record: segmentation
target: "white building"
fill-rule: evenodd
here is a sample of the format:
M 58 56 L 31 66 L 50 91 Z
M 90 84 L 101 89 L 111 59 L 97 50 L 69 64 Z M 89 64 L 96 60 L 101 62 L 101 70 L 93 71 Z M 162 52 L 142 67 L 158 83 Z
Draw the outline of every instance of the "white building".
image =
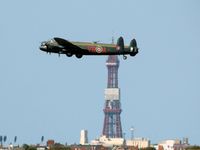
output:
M 166 140 L 162 141 L 159 143 L 157 144 L 161 146 L 162 146 L 164 150 L 174 150 L 174 145 L 177 144 L 181 144 L 181 141 L 177 139 L 175 140 Z
M 127 140 L 126 143 L 127 146 L 135 146 L 136 148 L 136 146 L 140 149 L 141 148 L 145 148 L 150 147 L 150 140 L 149 140 L 145 138 L 135 138 L 132 140 Z
M 80 144 L 83 145 L 87 144 L 88 142 L 88 134 L 87 130 L 81 130 L 80 135 Z
M 125 144 L 125 140 L 122 138 L 106 138 L 106 136 L 101 136 L 100 138 L 92 141 L 91 142 L 90 144 L 93 145 L 102 145 L 106 147 L 121 146 L 123 146 Z

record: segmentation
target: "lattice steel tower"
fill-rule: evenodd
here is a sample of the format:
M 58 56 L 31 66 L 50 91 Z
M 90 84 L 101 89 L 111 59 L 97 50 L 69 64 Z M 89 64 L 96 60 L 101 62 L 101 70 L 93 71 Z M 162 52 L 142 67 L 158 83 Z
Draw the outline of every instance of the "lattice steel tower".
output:
M 119 63 L 118 56 L 114 55 L 110 55 L 109 57 L 108 55 L 108 60 L 106 61 L 106 65 L 108 69 L 108 80 L 107 87 L 105 90 L 105 105 L 104 110 L 103 110 L 105 115 L 104 122 L 103 131 L 103 135 L 107 137 L 108 138 L 122 138 L 122 129 L 120 116 L 122 109 L 121 111 L 120 96 L 120 90 L 118 87 L 118 73 Z

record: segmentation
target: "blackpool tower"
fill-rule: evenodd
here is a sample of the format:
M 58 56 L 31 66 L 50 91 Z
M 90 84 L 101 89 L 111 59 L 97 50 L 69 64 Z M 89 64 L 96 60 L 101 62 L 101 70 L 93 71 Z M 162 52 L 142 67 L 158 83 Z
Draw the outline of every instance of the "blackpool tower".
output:
M 106 64 L 108 71 L 108 76 L 107 87 L 105 90 L 105 105 L 103 110 L 105 115 L 104 120 L 103 131 L 103 135 L 107 137 L 108 138 L 122 138 L 122 129 L 120 116 L 122 109 L 121 111 L 120 96 L 120 90 L 118 87 L 118 75 L 119 61 L 118 56 L 114 55 L 109 55 L 107 61 L 106 60 Z

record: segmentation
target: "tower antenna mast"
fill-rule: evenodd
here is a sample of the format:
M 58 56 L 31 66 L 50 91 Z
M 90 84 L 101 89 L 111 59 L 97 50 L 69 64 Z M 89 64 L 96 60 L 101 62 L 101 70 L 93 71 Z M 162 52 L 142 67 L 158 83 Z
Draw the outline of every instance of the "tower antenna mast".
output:
M 112 36 L 112 44 L 114 44 L 114 36 Z
M 133 125 L 130 129 L 131 133 L 131 140 L 135 139 L 134 138 L 134 128 Z

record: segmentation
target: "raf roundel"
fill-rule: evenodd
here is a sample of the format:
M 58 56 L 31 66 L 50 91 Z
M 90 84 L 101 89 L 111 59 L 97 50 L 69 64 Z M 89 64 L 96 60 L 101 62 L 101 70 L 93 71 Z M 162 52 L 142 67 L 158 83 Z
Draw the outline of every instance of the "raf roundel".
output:
M 98 46 L 96 48 L 96 52 L 98 53 L 102 53 L 103 50 L 102 47 Z

